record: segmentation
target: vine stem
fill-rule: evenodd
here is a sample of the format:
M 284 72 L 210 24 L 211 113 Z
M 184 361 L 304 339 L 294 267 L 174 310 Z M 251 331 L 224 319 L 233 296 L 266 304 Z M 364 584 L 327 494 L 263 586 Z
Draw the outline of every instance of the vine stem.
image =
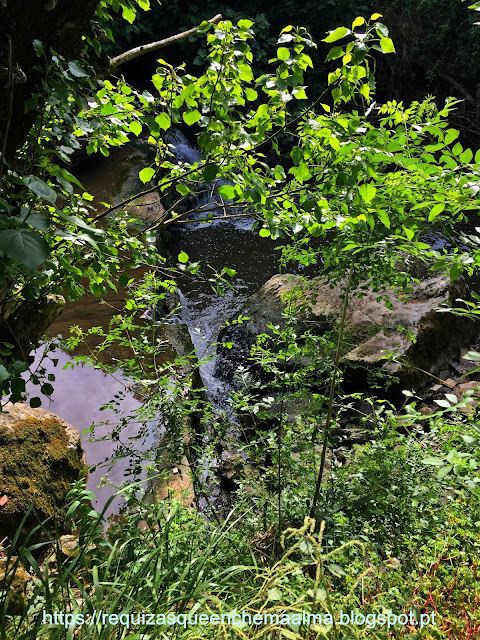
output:
M 353 272 L 353 265 L 350 270 L 344 294 L 339 331 L 337 341 L 334 368 L 331 379 L 328 405 L 325 426 L 323 432 L 323 444 L 319 471 L 317 477 L 314 495 L 310 511 L 310 517 L 313 518 L 317 504 L 325 466 L 327 448 L 333 410 L 333 403 L 337 381 L 339 365 L 341 348 L 343 340 L 344 329 Z

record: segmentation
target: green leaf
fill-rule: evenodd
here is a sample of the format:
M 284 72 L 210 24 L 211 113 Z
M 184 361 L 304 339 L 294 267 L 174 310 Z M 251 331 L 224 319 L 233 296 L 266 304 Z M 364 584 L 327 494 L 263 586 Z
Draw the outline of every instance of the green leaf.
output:
M 33 40 L 33 45 L 36 55 L 40 57 L 43 53 L 44 52 L 43 45 L 41 41 L 37 39 Z
M 9 378 L 10 378 L 10 374 L 6 368 L 5 367 L 5 366 L 0 364 L 0 382 L 3 382 Z
M 146 167 L 139 172 L 139 177 L 141 181 L 145 184 L 147 183 L 152 179 L 155 174 L 155 169 L 151 167 Z
M 281 47 L 277 49 L 277 56 L 279 59 L 284 61 L 289 59 L 290 55 L 290 53 L 289 49 L 284 47 Z
M 259 232 L 259 236 L 265 238 L 270 237 L 271 234 L 269 230 L 265 228 L 262 228 Z
M 178 260 L 179 262 L 184 264 L 188 262 L 189 261 L 189 257 L 187 253 L 183 251 L 181 251 L 178 255 Z
M 473 157 L 473 153 L 471 149 L 467 148 L 464 152 L 460 154 L 459 158 L 462 163 L 466 164 L 470 163 Z
M 322 40 L 325 42 L 328 43 L 334 42 L 344 37 L 350 33 L 351 33 L 351 31 L 345 27 L 339 27 L 334 30 L 335 31 L 330 32 L 328 36 Z
M 194 124 L 200 120 L 201 118 L 201 113 L 196 109 L 192 109 L 194 110 L 187 111 L 183 113 L 183 119 L 188 126 L 190 126 Z
M 281 600 L 282 596 L 282 594 L 279 588 L 275 587 L 268 590 L 268 599 L 271 601 L 277 601 Z
M 364 24 L 365 23 L 365 19 L 363 17 L 359 16 L 353 21 L 352 25 L 352 29 L 353 29 L 357 26 L 360 26 Z
M 334 576 L 338 577 L 342 577 L 346 574 L 342 567 L 337 564 L 332 563 L 334 564 L 327 565 L 329 570 Z
M 240 73 L 239 74 L 239 79 L 246 82 L 250 82 L 253 80 L 254 76 L 253 77 L 253 72 L 250 65 L 245 63 L 243 63 L 238 65 Z
M 213 180 L 214 180 L 218 172 L 218 165 L 213 163 L 212 164 L 208 164 L 204 166 L 203 171 L 203 179 L 205 183 L 209 183 Z
M 362 199 L 366 202 L 370 202 L 375 197 L 376 193 L 376 188 L 372 185 L 368 183 L 361 185 L 359 189 L 359 193 Z
M 235 190 L 233 186 L 231 185 L 222 185 L 218 190 L 219 195 L 226 200 L 230 200 L 234 198 L 235 196 Z
M 371 15 L 370 20 L 376 20 L 382 17 L 383 17 L 383 15 L 379 13 L 375 13 Z
M 441 479 L 447 475 L 451 471 L 453 467 L 450 465 L 446 465 L 439 469 L 437 476 L 439 480 L 440 479 Z
M 42 180 L 32 175 L 28 175 L 23 178 L 23 184 L 28 187 L 31 191 L 40 197 L 49 202 L 53 205 L 56 203 L 57 195 L 55 191 L 48 185 Z
M 480 361 L 480 353 L 475 351 L 470 351 L 461 357 L 464 359 L 471 361 Z
M 9 257 L 19 263 L 24 265 L 30 270 L 34 269 L 45 261 L 50 254 L 51 249 L 47 242 L 39 235 L 33 232 L 20 229 L 8 229 L 0 231 L 0 250 Z
M 459 135 L 459 131 L 455 129 L 448 129 L 444 140 L 444 144 L 447 145 L 451 144 L 453 141 L 457 139 Z
M 432 456 L 428 457 L 427 457 L 422 460 L 422 463 L 428 465 L 439 466 L 443 465 L 443 459 L 437 457 Z
M 81 65 L 76 61 L 70 61 L 68 64 L 70 72 L 76 77 L 89 77 L 89 74 L 85 72 Z
M 191 191 L 189 187 L 183 184 L 177 184 L 175 188 L 176 188 L 176 191 L 182 195 L 186 195 L 190 193 L 191 193 Z
M 142 130 L 142 126 L 139 122 L 135 121 L 131 121 L 129 125 L 129 130 L 137 136 L 141 135 Z
M 251 28 L 253 26 L 254 22 L 250 20 L 246 19 L 242 19 L 238 21 L 238 27 L 242 30 L 247 30 Z
M 135 10 L 128 6 L 124 4 L 122 6 L 122 17 L 131 24 L 134 22 L 136 14 Z
M 345 51 L 341 46 L 337 46 L 332 48 L 331 48 L 327 56 L 326 60 L 328 61 L 337 59 L 345 55 Z
M 246 89 L 245 87 L 245 92 L 247 100 L 252 101 L 256 100 L 258 96 L 258 92 L 255 90 L 249 87 L 247 87 Z
M 390 220 L 387 212 L 383 210 L 378 210 L 377 213 L 378 217 L 384 226 L 390 229 Z
M 428 221 L 431 221 L 435 219 L 438 215 L 444 211 L 445 207 L 445 203 L 440 203 L 436 205 L 435 205 L 430 212 L 428 217 Z
M 40 407 L 42 403 L 40 398 L 38 397 L 34 397 L 30 399 L 29 403 L 31 408 L 36 408 Z
M 380 40 L 380 46 L 383 52 L 386 53 L 395 53 L 395 48 L 393 42 L 390 38 L 386 37 L 382 37 Z
M 169 129 L 171 125 L 171 119 L 169 115 L 167 113 L 163 112 L 158 115 L 155 119 L 155 121 L 161 129 L 165 130 L 165 131 Z

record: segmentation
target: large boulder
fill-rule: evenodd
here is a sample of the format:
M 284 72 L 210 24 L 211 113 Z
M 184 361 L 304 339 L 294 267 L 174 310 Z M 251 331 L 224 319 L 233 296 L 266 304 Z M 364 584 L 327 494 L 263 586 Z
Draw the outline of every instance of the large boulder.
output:
M 355 375 L 358 366 L 381 369 L 398 377 L 401 388 L 420 388 L 429 380 L 426 371 L 435 375 L 445 369 L 450 359 L 458 359 L 459 348 L 471 344 L 471 339 L 479 333 L 478 325 L 472 321 L 449 313 L 440 313 L 436 311 L 443 302 L 468 297 L 468 288 L 462 278 L 453 283 L 443 276 L 433 276 L 415 284 L 406 297 L 390 292 L 357 291 L 352 293 L 347 309 L 344 339 L 343 361 L 355 366 L 350 368 L 359 388 L 365 387 L 365 375 Z M 232 318 L 228 326 L 219 334 L 219 343 L 229 343 L 229 347 L 218 346 L 217 375 L 231 379 L 239 365 L 255 371 L 249 358 L 250 350 L 259 334 L 271 333 L 267 325 L 283 327 L 286 322 L 284 314 L 288 299 L 297 300 L 296 328 L 299 335 L 308 329 L 317 335 L 336 327 L 341 313 L 344 282 L 333 286 L 324 279 L 319 278 L 306 282 L 300 277 L 288 274 L 274 276 L 245 302 L 239 313 L 250 320 L 239 323 Z M 386 360 L 387 354 L 396 354 L 397 361 Z M 384 302 L 387 295 L 389 300 L 389 306 Z
M 7 543 L 11 543 L 27 512 L 31 509 L 24 523 L 18 543 L 22 544 L 31 533 L 28 544 L 48 540 L 53 534 L 65 532 L 66 496 L 72 484 L 84 475 L 85 463 L 79 432 L 71 425 L 56 415 L 40 408 L 34 409 L 20 403 L 14 405 L 7 403 L 0 414 L 0 492 L 2 505 L 0 509 L 0 538 L 7 538 Z M 45 525 L 32 532 L 43 521 Z

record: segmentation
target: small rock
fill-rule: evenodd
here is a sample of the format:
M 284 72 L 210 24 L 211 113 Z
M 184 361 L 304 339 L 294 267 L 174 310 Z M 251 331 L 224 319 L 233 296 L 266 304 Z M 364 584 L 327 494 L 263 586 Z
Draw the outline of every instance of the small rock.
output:
M 430 391 L 435 392 L 439 391 L 442 387 L 442 385 L 440 384 L 434 384 L 430 389 Z
M 457 384 L 457 383 L 453 378 L 449 377 L 444 381 L 445 386 L 447 386 L 451 388 L 454 388 Z

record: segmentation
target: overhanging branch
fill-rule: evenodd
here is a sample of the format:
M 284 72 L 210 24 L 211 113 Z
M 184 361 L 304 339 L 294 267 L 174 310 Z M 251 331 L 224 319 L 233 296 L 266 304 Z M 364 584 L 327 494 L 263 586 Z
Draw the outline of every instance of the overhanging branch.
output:
M 194 28 L 159 41 L 137 47 L 121 54 L 110 60 L 110 67 L 114 68 L 140 56 L 188 38 L 188 37 L 197 33 L 198 27 L 194 27 Z M 222 14 L 218 14 L 207 22 L 214 24 L 220 21 L 222 18 Z

